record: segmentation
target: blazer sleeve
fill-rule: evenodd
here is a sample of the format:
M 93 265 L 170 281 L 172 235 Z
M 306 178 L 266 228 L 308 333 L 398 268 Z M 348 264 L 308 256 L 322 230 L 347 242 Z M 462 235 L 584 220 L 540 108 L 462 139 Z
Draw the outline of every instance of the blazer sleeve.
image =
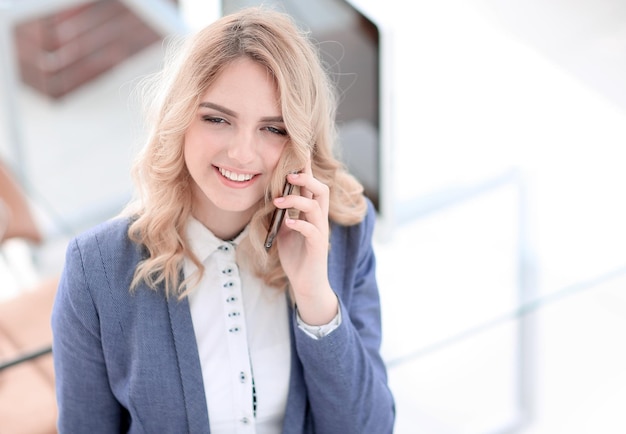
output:
M 98 312 L 92 300 L 90 283 L 86 277 L 83 255 L 76 240 L 69 244 L 66 254 L 66 259 L 52 313 L 53 347 L 56 391 L 59 410 L 58 423 L 58 433 L 88 433 L 92 434 L 121 432 L 125 429 L 120 425 L 124 419 L 123 410 L 116 400 L 109 385 L 101 341 Z
M 369 213 L 360 225 L 339 230 L 331 238 L 331 248 L 333 252 L 329 258 L 331 283 L 339 298 L 342 320 L 339 327 L 321 339 L 313 339 L 297 326 L 295 327 L 296 349 L 302 364 L 315 432 L 330 434 L 392 433 L 395 417 L 394 401 L 388 385 L 385 365 L 380 355 L 381 333 L 381 320 L 379 294 L 375 273 L 375 259 L 372 243 L 372 236 L 375 217 L 373 208 L 370 203 Z

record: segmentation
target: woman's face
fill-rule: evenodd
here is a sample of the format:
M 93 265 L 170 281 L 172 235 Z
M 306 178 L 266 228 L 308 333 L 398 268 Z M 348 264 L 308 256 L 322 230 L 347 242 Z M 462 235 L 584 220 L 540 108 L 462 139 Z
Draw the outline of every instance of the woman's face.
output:
M 280 108 L 277 90 L 273 79 L 265 67 L 247 58 L 236 59 L 225 68 L 201 99 L 194 118 L 184 136 L 184 159 L 192 179 L 194 216 L 205 224 L 216 219 L 243 219 L 247 222 L 256 210 L 288 139 Z

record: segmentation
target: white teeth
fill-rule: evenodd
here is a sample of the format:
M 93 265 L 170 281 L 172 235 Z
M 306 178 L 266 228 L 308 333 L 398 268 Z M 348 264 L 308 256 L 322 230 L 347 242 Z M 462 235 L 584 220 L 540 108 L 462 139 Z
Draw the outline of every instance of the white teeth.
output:
M 219 169 L 220 173 L 225 177 L 233 181 L 243 182 L 252 179 L 253 175 L 249 174 L 245 174 L 239 173 L 239 174 L 220 168 Z

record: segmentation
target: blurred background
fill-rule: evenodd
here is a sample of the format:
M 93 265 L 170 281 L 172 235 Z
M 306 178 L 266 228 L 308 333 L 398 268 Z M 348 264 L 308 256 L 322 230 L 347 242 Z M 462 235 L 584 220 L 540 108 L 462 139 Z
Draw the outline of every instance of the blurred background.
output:
M 626 229 L 626 3 L 616 0 L 446 0 L 442 1 L 294 0 L 263 2 L 287 10 L 314 38 L 343 96 L 338 116 L 342 157 L 362 182 L 377 208 L 379 218 L 375 242 L 383 313 L 383 352 L 397 404 L 397 433 L 457 434 L 462 433 L 626 433 Z M 0 432 L 48 432 L 25 416 L 11 431 L 1 425 L 22 413 L 55 416 L 47 330 L 32 332 L 39 340 L 24 341 L 19 332 L 40 321 L 47 327 L 47 304 L 17 302 L 39 292 L 61 273 L 67 241 L 77 233 L 118 213 L 133 193 L 128 169 L 143 140 L 142 112 L 135 88 L 141 78 L 160 69 L 167 38 L 199 29 L 222 14 L 256 2 L 231 0 L 6 0 L 0 3 L 0 102 L 0 241 L 0 365 L 33 355 L 32 360 L 0 368 Z M 22 408 L 35 395 L 38 407 Z M 21 320 L 19 327 L 7 323 L 11 315 Z

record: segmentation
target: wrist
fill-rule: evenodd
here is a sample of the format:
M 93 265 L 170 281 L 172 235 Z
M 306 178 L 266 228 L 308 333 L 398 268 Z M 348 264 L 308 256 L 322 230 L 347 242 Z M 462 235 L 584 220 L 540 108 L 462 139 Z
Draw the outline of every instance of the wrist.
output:
M 316 291 L 311 295 L 300 295 L 294 290 L 295 302 L 299 316 L 307 324 L 313 326 L 321 326 L 329 323 L 337 316 L 339 309 L 339 303 L 336 295 L 330 286 L 328 286 L 322 290 Z

